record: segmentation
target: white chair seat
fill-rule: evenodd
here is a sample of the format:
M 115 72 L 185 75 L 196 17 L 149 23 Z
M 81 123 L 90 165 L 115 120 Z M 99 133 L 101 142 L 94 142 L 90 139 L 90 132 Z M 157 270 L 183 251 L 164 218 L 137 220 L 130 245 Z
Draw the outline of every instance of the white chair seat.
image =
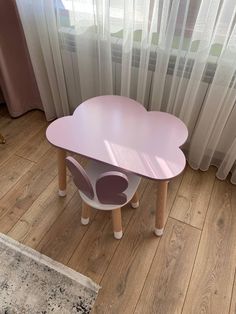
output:
M 99 176 L 104 173 L 110 171 L 118 171 L 124 173 L 128 178 L 128 183 L 129 181 L 128 188 L 122 193 L 125 193 L 127 197 L 127 201 L 123 204 L 118 206 L 120 206 L 121 207 L 130 202 L 130 201 L 134 195 L 138 187 L 141 180 L 139 176 L 108 164 L 105 164 L 98 161 L 91 160 L 88 163 L 84 168 L 88 176 L 93 187 L 94 191 L 96 191 L 95 184 Z M 97 197 L 96 192 L 93 199 L 88 198 L 83 192 L 79 191 L 81 197 L 83 201 L 93 208 L 99 209 L 102 210 L 112 210 L 117 208 L 117 205 L 104 204 L 100 203 Z

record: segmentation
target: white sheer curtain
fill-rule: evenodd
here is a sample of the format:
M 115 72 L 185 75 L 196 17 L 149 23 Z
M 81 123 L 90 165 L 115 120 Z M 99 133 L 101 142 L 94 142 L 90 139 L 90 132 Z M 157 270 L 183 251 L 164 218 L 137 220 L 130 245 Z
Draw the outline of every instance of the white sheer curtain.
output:
M 224 179 L 232 171 L 231 181 L 236 184 L 236 129 L 235 125 L 236 117 L 236 81 L 235 77 L 236 63 L 236 2 L 231 0 L 17 0 L 18 7 L 35 73 L 46 115 L 50 119 L 71 113 L 81 101 L 94 96 L 104 94 L 118 94 L 137 99 L 149 110 L 160 110 L 169 112 L 181 118 L 188 126 L 190 134 L 186 148 L 187 158 L 192 168 L 206 170 L 212 163 L 218 167 L 217 177 Z

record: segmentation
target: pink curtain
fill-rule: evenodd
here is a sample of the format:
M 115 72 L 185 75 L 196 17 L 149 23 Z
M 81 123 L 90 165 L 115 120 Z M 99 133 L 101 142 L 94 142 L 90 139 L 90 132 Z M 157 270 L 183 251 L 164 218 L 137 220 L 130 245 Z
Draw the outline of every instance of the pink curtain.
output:
M 10 114 L 14 117 L 16 117 L 32 109 L 43 109 L 38 89 L 32 67 L 21 23 L 18 14 L 15 1 L 13 0 L 0 0 L 0 89 L 1 89 Z

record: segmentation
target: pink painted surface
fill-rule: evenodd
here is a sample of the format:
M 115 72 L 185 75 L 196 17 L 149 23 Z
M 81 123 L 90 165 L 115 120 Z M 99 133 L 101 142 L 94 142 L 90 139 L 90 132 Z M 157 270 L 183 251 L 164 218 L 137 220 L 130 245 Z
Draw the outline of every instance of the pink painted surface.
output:
M 185 166 L 186 161 L 183 153 L 179 147 L 186 141 L 188 134 L 187 128 L 181 120 L 170 114 L 161 112 L 147 112 L 143 106 L 134 100 L 120 96 L 100 96 L 88 100 L 78 106 L 73 115 L 61 118 L 51 123 L 46 132 L 47 139 L 55 146 L 119 167 L 145 177 L 158 180 L 167 180 L 176 176 L 182 172 Z
M 126 203 L 127 201 L 127 197 L 125 193 L 123 193 L 128 187 L 128 179 L 126 175 L 120 172 L 115 171 L 112 171 L 104 173 L 96 180 L 96 192 L 98 199 L 102 204 L 106 204 L 121 205 Z
M 92 185 L 86 172 L 84 169 L 73 157 L 70 156 L 66 158 L 66 164 L 72 174 L 73 180 L 78 189 L 84 193 L 88 198 L 93 199 L 94 197 L 94 193 Z

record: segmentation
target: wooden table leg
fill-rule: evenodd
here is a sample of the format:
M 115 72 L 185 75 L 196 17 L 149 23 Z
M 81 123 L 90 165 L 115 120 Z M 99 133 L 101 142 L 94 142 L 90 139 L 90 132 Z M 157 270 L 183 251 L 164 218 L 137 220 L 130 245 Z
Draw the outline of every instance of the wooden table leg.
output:
M 162 236 L 164 228 L 164 218 L 166 207 L 167 193 L 168 185 L 168 181 L 158 181 L 157 186 L 157 191 L 156 210 L 155 230 L 154 232 L 156 236 Z
M 66 195 L 66 165 L 65 161 L 66 155 L 66 151 L 63 149 L 58 148 L 58 180 L 59 188 L 58 195 L 62 197 Z

